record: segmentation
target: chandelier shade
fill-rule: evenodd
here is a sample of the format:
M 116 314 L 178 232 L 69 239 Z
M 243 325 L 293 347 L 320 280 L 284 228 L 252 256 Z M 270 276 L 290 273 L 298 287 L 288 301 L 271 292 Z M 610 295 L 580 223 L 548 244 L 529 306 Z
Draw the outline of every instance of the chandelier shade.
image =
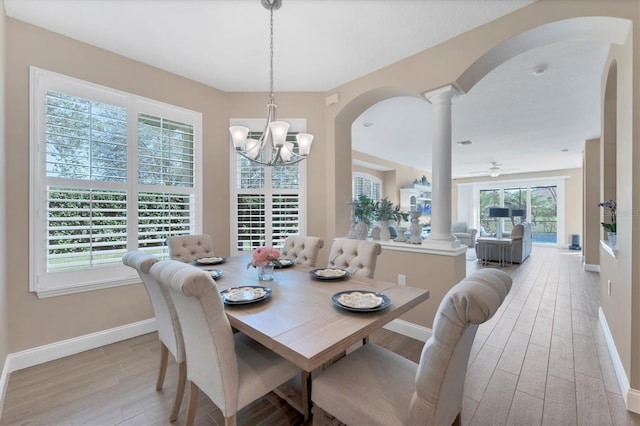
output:
M 273 24 L 273 11 L 279 9 L 281 5 L 282 0 L 261 0 L 262 5 L 270 11 L 270 90 L 267 108 L 267 118 L 265 127 L 259 139 L 253 139 L 249 138 L 250 129 L 243 126 L 231 126 L 229 130 L 231 135 L 232 143 L 236 153 L 254 163 L 266 166 L 284 166 L 297 163 L 305 159 L 309 155 L 314 136 L 303 132 L 296 135 L 296 143 L 287 140 L 290 125 L 286 122 L 276 120 L 276 106 L 273 88 L 274 61 Z

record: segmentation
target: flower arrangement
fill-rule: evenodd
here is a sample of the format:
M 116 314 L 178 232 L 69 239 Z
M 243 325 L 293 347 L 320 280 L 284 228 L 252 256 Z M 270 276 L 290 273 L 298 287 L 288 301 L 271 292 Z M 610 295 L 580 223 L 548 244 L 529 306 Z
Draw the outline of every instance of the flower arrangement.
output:
M 616 214 L 617 204 L 615 200 L 609 200 L 605 202 L 599 202 L 597 206 L 605 208 L 605 216 L 610 216 L 611 218 L 610 222 L 601 222 L 602 227 L 608 232 L 616 233 Z
M 360 194 L 357 199 L 354 213 L 355 219 L 360 222 L 361 221 L 369 225 L 374 218 L 376 213 L 376 203 L 370 198 L 366 195 Z
M 250 266 L 257 267 L 264 267 L 271 263 L 277 266 L 281 266 L 279 260 L 281 254 L 279 250 L 272 247 L 260 247 L 252 251 L 252 261 L 246 265 L 248 269 Z

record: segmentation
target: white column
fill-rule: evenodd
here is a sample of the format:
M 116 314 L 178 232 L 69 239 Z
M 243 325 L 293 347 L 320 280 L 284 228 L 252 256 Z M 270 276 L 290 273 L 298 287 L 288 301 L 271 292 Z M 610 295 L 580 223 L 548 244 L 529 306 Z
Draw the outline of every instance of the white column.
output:
M 426 93 L 425 96 L 432 105 L 433 128 L 432 151 L 432 195 L 431 218 L 431 232 L 424 244 L 438 249 L 454 249 L 460 247 L 460 243 L 451 232 L 451 212 L 452 148 L 452 132 L 451 115 L 452 99 L 456 92 L 454 86 L 445 86 L 445 87 Z

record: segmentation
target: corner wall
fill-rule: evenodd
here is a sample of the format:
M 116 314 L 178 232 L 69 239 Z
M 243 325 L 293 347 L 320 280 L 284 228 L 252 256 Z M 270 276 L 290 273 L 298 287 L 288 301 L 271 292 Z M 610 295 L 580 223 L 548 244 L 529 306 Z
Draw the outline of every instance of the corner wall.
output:
M 6 177 L 4 172 L 6 169 L 6 162 L 5 151 L 6 147 L 5 126 L 5 63 L 6 59 L 5 38 L 5 34 L 6 18 L 3 0 L 0 0 L 0 114 L 0 166 L 0 208 L 0 229 L 2 234 L 6 234 L 6 230 L 5 209 L 7 205 L 5 198 L 6 188 Z M 6 383 L 5 382 L 4 369 L 8 352 L 7 344 L 8 326 L 8 320 L 6 296 L 7 286 L 7 271 L 5 259 L 6 255 L 6 240 L 0 237 L 0 414 L 1 416 Z

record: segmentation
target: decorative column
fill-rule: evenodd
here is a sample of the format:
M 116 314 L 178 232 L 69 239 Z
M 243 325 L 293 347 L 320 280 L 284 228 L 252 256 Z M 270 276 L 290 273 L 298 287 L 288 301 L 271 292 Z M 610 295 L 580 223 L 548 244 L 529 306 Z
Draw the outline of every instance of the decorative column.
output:
M 451 115 L 452 99 L 457 93 L 453 86 L 446 86 L 424 94 L 426 98 L 432 105 L 433 128 L 432 151 L 432 195 L 431 218 L 431 232 L 424 244 L 439 249 L 455 249 L 461 246 L 451 231 L 451 205 L 452 153 L 452 132 Z

